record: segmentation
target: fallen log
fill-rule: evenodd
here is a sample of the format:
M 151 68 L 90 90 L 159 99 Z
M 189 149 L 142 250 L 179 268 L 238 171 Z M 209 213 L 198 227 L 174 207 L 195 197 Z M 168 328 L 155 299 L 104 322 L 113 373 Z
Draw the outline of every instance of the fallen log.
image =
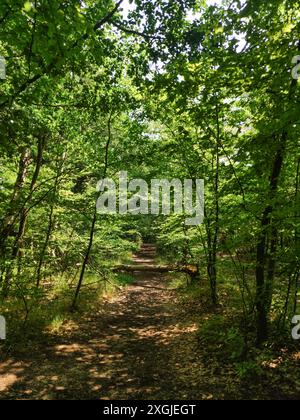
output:
M 188 274 L 192 279 L 196 279 L 199 275 L 199 268 L 195 265 L 181 265 L 183 266 L 177 265 L 138 265 L 121 265 L 114 267 L 113 272 L 125 272 L 129 273 L 140 272 L 154 272 L 159 273 L 178 272 L 182 272 Z

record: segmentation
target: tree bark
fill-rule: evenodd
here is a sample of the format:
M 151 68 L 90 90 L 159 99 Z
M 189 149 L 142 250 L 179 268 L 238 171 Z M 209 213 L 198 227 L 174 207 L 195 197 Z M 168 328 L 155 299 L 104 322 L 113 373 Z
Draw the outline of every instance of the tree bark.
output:
M 280 174 L 283 166 L 287 138 L 287 134 L 285 131 L 281 136 L 273 164 L 269 187 L 269 195 L 268 199 L 270 204 L 265 208 L 261 222 L 261 231 L 257 247 L 256 270 L 256 298 L 257 320 L 257 344 L 259 345 L 268 339 L 268 324 L 269 302 L 272 298 L 271 294 L 275 265 L 274 256 L 271 256 L 273 259 L 269 268 L 270 269 L 269 273 L 268 282 L 266 282 L 265 272 L 267 260 L 267 242 L 271 229 L 273 238 L 271 247 L 274 255 L 277 247 L 277 239 L 273 239 L 277 237 L 277 229 L 272 225 L 273 201 L 276 196 Z
M 256 300 L 257 322 L 257 345 L 260 346 L 268 337 L 268 320 L 270 305 L 272 301 L 272 290 L 276 263 L 275 256 L 278 244 L 277 238 L 278 234 L 276 226 L 273 222 L 274 198 L 275 200 L 278 190 L 279 180 L 282 170 L 288 137 L 288 133 L 285 129 L 277 140 L 273 135 L 272 140 L 278 141 L 278 145 L 273 162 L 272 169 L 270 177 L 268 193 L 268 202 L 262 214 L 260 232 L 257 245 L 256 268 Z M 292 80 L 287 100 L 290 102 L 297 86 L 297 80 Z M 268 257 L 267 253 L 268 243 L 269 237 L 271 237 L 270 248 L 271 251 Z M 266 266 L 269 261 L 269 270 L 266 278 Z
M 23 148 L 21 151 L 19 162 L 18 172 L 8 210 L 7 214 L 4 218 L 1 224 L 0 235 L 0 255 L 3 256 L 5 252 L 5 246 L 8 238 L 13 232 L 14 224 L 17 218 L 19 213 L 18 208 L 19 200 L 22 194 L 23 189 L 27 174 L 30 161 L 30 152 L 28 148 Z
M 96 224 L 97 220 L 97 213 L 96 202 L 95 205 L 92 222 L 90 229 L 89 241 L 88 245 L 83 262 L 79 280 L 73 300 L 71 307 L 71 311 L 74 311 L 76 308 L 78 298 L 82 285 L 89 258 L 93 244 L 94 237 Z M 108 121 L 108 137 L 105 148 L 105 159 L 103 179 L 106 177 L 108 168 L 108 159 L 109 149 L 112 138 L 111 128 L 112 118 L 112 114 L 110 114 Z
M 22 256 L 21 247 L 22 249 L 24 234 L 25 234 L 27 221 L 30 209 L 26 206 L 23 206 L 19 212 L 19 225 L 17 234 L 13 245 L 10 264 L 7 269 L 5 277 L 3 283 L 3 287 L 2 292 L 4 297 L 7 297 L 9 290 L 9 286 L 11 279 L 13 271 L 13 266 L 17 257 L 19 260 L 19 268 L 21 263 L 20 260 Z M 35 169 L 33 174 L 32 179 L 30 184 L 29 193 L 25 201 L 27 204 L 31 201 L 34 189 L 41 169 L 42 163 L 43 154 L 45 145 L 45 138 L 41 136 L 38 140 L 38 150 Z

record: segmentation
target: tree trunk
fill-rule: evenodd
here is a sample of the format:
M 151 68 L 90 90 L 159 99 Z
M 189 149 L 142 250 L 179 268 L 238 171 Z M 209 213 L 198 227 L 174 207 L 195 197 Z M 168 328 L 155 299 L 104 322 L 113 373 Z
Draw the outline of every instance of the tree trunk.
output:
M 7 214 L 2 221 L 1 225 L 0 234 L 0 254 L 2 257 L 5 253 L 5 248 L 6 242 L 8 238 L 12 233 L 14 224 L 18 216 L 18 209 L 16 208 L 19 200 L 22 194 L 22 192 L 26 178 L 30 161 L 30 152 L 28 148 L 23 148 L 20 156 L 19 163 L 18 172 L 14 187 L 13 193 L 10 201 L 9 208 Z
M 80 276 L 76 290 L 73 301 L 71 306 L 71 310 L 74 311 L 76 308 L 77 301 L 82 285 L 84 278 L 85 273 L 89 258 L 93 243 L 94 236 L 96 223 L 97 219 L 97 210 L 95 205 L 95 208 L 92 222 L 90 230 L 90 235 L 89 242 L 85 255 L 81 271 Z
M 220 137 L 219 114 L 219 109 L 217 105 L 216 112 L 217 129 L 216 138 L 216 163 L 214 185 L 215 207 L 214 211 L 215 211 L 213 227 L 213 231 L 210 235 L 210 245 L 208 255 L 209 259 L 208 262 L 208 274 L 210 281 L 212 303 L 216 305 L 218 300 L 217 291 L 217 252 L 218 248 L 219 228 L 219 215 L 220 211 L 219 200 L 220 160 Z
M 62 173 L 65 158 L 65 154 L 64 153 L 62 161 L 58 164 L 57 172 L 54 184 L 53 195 L 53 200 L 51 204 L 49 215 L 48 227 L 47 229 L 45 241 L 40 255 L 39 261 L 36 272 L 36 286 L 38 287 L 40 286 L 42 269 L 47 250 L 50 240 L 53 227 L 53 218 L 55 203 L 56 196 L 59 183 L 59 179 Z
M 26 205 L 23 206 L 19 213 L 19 225 L 17 234 L 14 243 L 11 255 L 11 262 L 7 270 L 3 286 L 3 295 L 7 296 L 9 289 L 9 285 L 12 275 L 14 263 L 17 257 L 19 260 L 19 265 L 20 267 L 22 254 L 21 249 L 23 245 L 23 240 L 26 229 L 27 222 L 28 216 L 30 211 L 27 206 L 30 201 L 31 201 L 34 189 L 41 169 L 42 163 L 43 153 L 45 145 L 45 137 L 40 137 L 38 141 L 38 151 L 35 169 L 30 185 L 29 193 L 25 201 Z
M 256 299 L 257 321 L 257 343 L 259 347 L 268 337 L 268 320 L 270 305 L 272 298 L 272 291 L 275 268 L 275 256 L 277 248 L 277 239 L 278 234 L 277 229 L 272 220 L 274 201 L 277 195 L 279 179 L 282 171 L 288 136 L 287 131 L 283 131 L 281 135 L 278 139 L 278 145 L 272 167 L 269 185 L 268 198 L 268 202 L 266 208 L 264 209 L 261 221 L 261 227 L 257 245 L 256 270 Z M 297 80 L 292 80 L 289 91 L 288 97 L 288 101 L 292 100 L 297 84 Z M 267 252 L 269 235 L 271 238 L 270 246 L 271 250 L 270 258 L 268 260 Z M 269 260 L 269 270 L 267 280 L 266 277 L 266 265 Z M 271 138 L 276 142 L 276 137 Z
M 256 299 L 257 321 L 257 344 L 259 345 L 268 339 L 268 316 L 270 304 L 269 303 L 272 299 L 272 289 L 275 266 L 274 256 L 277 248 L 277 229 L 272 224 L 273 202 L 276 196 L 280 174 L 283 166 L 284 156 L 287 138 L 287 134 L 285 131 L 281 136 L 273 164 L 270 180 L 268 198 L 269 202 L 263 213 L 261 224 L 261 232 L 257 247 L 256 272 Z M 266 282 L 265 272 L 267 260 L 267 244 L 270 233 L 273 236 L 271 248 L 272 255 L 271 256 L 272 260 L 269 269 L 269 275 Z
M 76 308 L 77 301 L 82 285 L 91 250 L 92 249 L 95 230 L 97 219 L 97 213 L 96 202 L 95 205 L 92 222 L 90 230 L 89 241 L 88 245 L 83 262 L 80 276 L 76 290 L 71 307 L 71 311 L 74 311 Z M 112 138 L 111 128 L 112 118 L 112 114 L 110 114 L 108 121 L 108 137 L 105 148 L 105 159 L 103 179 L 106 177 L 108 168 L 108 159 L 109 149 Z

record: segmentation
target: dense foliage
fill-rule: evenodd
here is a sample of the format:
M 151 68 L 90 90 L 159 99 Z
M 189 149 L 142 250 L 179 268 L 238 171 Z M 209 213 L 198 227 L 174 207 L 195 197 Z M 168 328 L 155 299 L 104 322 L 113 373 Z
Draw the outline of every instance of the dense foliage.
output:
M 299 82 L 292 75 L 293 57 L 300 55 L 299 23 L 300 2 L 285 0 L 224 1 L 222 5 L 198 0 L 134 0 L 129 7 L 111 0 L 31 0 L 2 0 L 0 6 L 0 55 L 6 59 L 6 78 L 0 81 L 0 277 L 1 305 L 8 317 L 18 308 L 24 308 L 26 321 L 32 308 L 37 309 L 59 286 L 68 290 L 69 305 L 76 310 L 83 283 L 96 279 L 101 284 L 111 277 L 114 265 L 125 261 L 141 242 L 156 242 L 163 258 L 177 264 L 194 264 L 200 268 L 195 287 L 204 290 L 213 307 L 235 305 L 234 315 L 240 328 L 243 349 L 250 342 L 257 345 L 290 335 L 292 317 L 299 312 L 300 226 Z M 174 215 L 168 217 L 107 215 L 98 215 L 95 208 L 97 182 L 107 176 L 116 179 L 121 170 L 127 170 L 130 178 L 141 178 L 149 182 L 154 178 L 205 179 L 205 219 L 201 226 L 185 226 L 182 216 Z M 235 299 L 226 299 L 229 292 Z

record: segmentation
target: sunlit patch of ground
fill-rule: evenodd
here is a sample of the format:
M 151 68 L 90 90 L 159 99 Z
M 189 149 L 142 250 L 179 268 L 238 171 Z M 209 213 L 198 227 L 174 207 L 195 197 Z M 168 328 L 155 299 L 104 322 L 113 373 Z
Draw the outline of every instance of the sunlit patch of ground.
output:
M 11 354 L 11 359 L 0 364 L 0 399 L 101 399 L 105 400 L 124 399 L 162 399 L 197 399 L 201 400 L 218 399 L 237 399 L 245 397 L 250 391 L 256 395 L 264 392 L 263 386 L 258 390 L 259 384 L 254 384 L 255 389 L 242 391 L 235 369 L 227 365 L 213 363 L 199 347 L 195 309 L 188 313 L 177 301 L 176 292 L 169 289 L 166 277 L 158 273 L 141 273 L 135 272 L 135 281 L 117 296 L 109 296 L 94 313 L 85 314 L 78 322 L 69 322 L 63 325 L 58 332 L 46 331 L 47 336 L 39 343 L 34 343 L 31 353 L 27 351 Z M 272 372 L 277 370 L 281 363 L 281 359 L 268 361 L 267 369 Z M 143 255 L 136 259 L 137 263 L 151 262 L 154 257 L 152 252 L 151 256 Z M 295 353 L 293 357 L 296 364 L 300 359 L 300 353 Z

